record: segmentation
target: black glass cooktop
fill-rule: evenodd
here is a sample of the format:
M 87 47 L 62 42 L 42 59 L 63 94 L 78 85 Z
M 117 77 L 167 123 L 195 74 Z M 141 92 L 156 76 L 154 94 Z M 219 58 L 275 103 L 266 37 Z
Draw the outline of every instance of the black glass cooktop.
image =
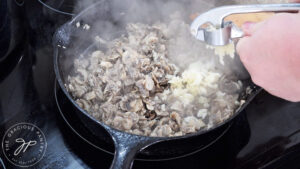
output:
M 0 159 L 0 168 L 23 168 L 21 165 L 32 164 L 29 168 L 73 169 L 90 168 L 109 168 L 113 156 L 109 148 L 102 147 L 97 144 L 97 139 L 81 125 L 75 129 L 69 126 L 80 121 L 63 115 L 63 111 L 68 111 L 68 106 L 61 106 L 65 103 L 61 92 L 55 85 L 55 76 L 53 70 L 52 48 L 48 38 L 58 25 L 51 18 L 46 20 L 41 18 L 45 12 L 41 12 L 35 19 L 28 23 L 21 23 L 24 28 L 24 34 L 29 34 L 29 37 L 19 33 L 22 38 L 15 38 L 11 36 L 4 36 L 6 31 L 0 28 L 0 39 L 2 44 L 4 40 L 13 39 L 16 43 L 9 43 L 13 48 L 1 48 L 1 54 L 5 53 L 0 61 L 0 138 L 1 144 Z M 234 121 L 225 133 L 206 148 L 182 157 L 170 160 L 157 160 L 153 161 L 135 160 L 133 169 L 167 168 L 178 169 L 184 168 L 223 169 L 254 169 L 258 168 L 269 169 L 300 169 L 300 104 L 288 102 L 270 95 L 263 90 L 253 101 L 239 118 Z M 48 33 L 38 36 L 36 32 L 44 29 Z M 46 23 L 43 29 L 37 25 L 37 21 Z M 19 22 L 7 17 L 9 23 Z M 18 138 L 26 138 L 25 142 L 15 140 Z M 36 126 L 26 131 L 31 126 Z M 10 132 L 15 126 L 15 131 Z

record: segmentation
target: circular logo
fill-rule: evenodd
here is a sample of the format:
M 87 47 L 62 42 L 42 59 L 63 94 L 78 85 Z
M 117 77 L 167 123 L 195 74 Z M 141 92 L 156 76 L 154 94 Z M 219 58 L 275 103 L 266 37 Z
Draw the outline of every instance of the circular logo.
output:
M 34 165 L 38 163 L 43 157 L 46 151 L 47 146 L 46 139 L 42 131 L 36 126 L 32 124 L 28 123 L 18 123 L 9 128 L 6 132 L 3 138 L 2 143 L 2 149 L 4 154 L 8 161 L 17 166 L 22 167 L 29 167 Z

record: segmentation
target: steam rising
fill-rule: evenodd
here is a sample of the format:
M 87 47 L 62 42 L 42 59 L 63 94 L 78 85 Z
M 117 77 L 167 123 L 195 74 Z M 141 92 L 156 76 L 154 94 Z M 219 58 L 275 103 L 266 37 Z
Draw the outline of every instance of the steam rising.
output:
M 151 25 L 161 22 L 169 24 L 169 32 L 172 42 L 168 47 L 169 53 L 169 58 L 178 66 L 183 69 L 187 68 L 187 66 L 196 61 L 209 62 L 216 65 L 220 71 L 230 74 L 233 72 L 242 79 L 248 78 L 248 75 L 236 56 L 234 60 L 225 56 L 225 65 L 220 64 L 218 57 L 216 57 L 213 50 L 207 49 L 205 44 L 196 40 L 196 39 L 192 37 L 189 31 L 189 26 L 192 21 L 190 17 L 192 14 L 205 12 L 215 6 L 215 1 L 211 0 L 194 1 L 190 0 L 185 1 L 177 0 L 117 0 L 107 1 L 103 0 L 99 1 L 93 0 L 87 0 L 83 1 L 79 1 L 74 11 L 81 9 L 84 6 L 90 6 L 95 3 L 101 3 L 100 8 L 90 8 L 88 13 L 95 13 L 95 17 L 82 17 L 83 18 L 81 25 L 85 23 L 91 25 L 91 29 L 89 33 L 94 37 L 99 35 L 103 39 L 107 41 L 117 38 L 121 35 L 126 33 L 125 28 L 128 23 L 145 23 Z M 86 35 L 85 30 L 83 34 L 80 39 L 85 39 Z
M 179 17 L 188 25 L 193 21 L 188 17 L 192 14 L 204 12 L 216 6 L 238 4 L 271 3 L 284 3 L 288 0 L 251 0 L 247 1 L 237 0 L 85 0 L 83 1 L 77 1 L 75 9 L 75 13 L 79 13 L 83 9 L 97 3 L 102 3 L 101 8 L 93 8 L 89 9 L 89 13 L 95 13 L 98 17 L 87 17 L 82 21 L 91 25 L 93 29 L 94 36 L 98 35 L 102 38 L 109 40 L 116 38 L 123 32 L 127 23 L 134 23 L 138 22 L 150 24 L 153 24 L 157 22 L 165 22 L 167 23 L 172 22 L 170 16 L 175 13 Z M 178 32 L 179 28 L 176 28 L 176 23 L 171 23 L 175 25 L 173 35 L 178 39 L 170 48 L 170 58 L 181 67 L 185 67 L 196 60 L 200 58 L 206 57 L 205 61 L 213 59 L 216 66 L 225 72 L 233 72 L 242 79 L 249 78 L 248 74 L 240 62 L 239 57 L 237 57 L 233 60 L 227 57 L 225 59 L 225 66 L 221 65 L 212 51 L 205 48 L 205 45 L 195 40 L 191 40 L 188 27 L 179 23 L 177 23 L 179 27 L 186 27 L 187 31 L 185 32 Z M 86 34 L 82 34 L 82 39 L 86 38 Z M 193 52 L 194 56 L 191 55 Z

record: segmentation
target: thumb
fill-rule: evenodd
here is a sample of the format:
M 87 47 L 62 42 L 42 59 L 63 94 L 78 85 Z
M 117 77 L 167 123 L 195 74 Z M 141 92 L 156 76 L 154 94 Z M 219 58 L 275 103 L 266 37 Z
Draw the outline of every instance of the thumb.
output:
M 248 55 L 252 53 L 252 48 L 248 46 L 251 46 L 251 37 L 247 36 L 246 36 L 242 38 L 238 41 L 238 42 L 236 46 L 236 51 L 240 57 L 240 59 L 244 64 L 247 63 L 249 58 Z
M 262 22 L 257 22 L 259 23 L 251 22 L 246 22 L 242 25 L 242 29 L 244 32 L 246 36 L 250 36 L 260 28 L 264 23 L 264 21 Z

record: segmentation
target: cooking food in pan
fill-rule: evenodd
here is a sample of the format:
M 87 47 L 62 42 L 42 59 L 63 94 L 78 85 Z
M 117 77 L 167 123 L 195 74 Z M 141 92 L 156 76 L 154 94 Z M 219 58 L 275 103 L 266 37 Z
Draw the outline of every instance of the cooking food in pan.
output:
M 243 84 L 234 74 L 229 74 L 219 70 L 214 59 L 203 56 L 197 51 L 201 43 L 191 36 L 189 30 L 189 25 L 185 23 L 179 18 L 174 17 L 169 23 L 157 23 L 153 24 L 133 23 L 127 24 L 126 31 L 123 36 L 110 41 L 97 37 L 98 43 L 106 48 L 93 51 L 84 54 L 74 61 L 74 69 L 73 74 L 69 75 L 65 86 L 79 105 L 96 119 L 114 128 L 133 134 L 155 137 L 164 137 L 181 136 L 203 130 L 207 130 L 229 118 L 244 101 L 239 99 Z M 179 61 L 185 58 L 198 58 L 188 64 Z

